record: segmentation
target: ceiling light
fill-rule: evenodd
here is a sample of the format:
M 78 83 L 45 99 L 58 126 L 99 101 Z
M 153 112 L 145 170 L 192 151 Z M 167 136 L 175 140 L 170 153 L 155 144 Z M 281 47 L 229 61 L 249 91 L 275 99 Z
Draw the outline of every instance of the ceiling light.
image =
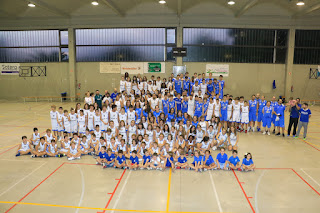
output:
M 99 5 L 98 1 L 92 1 L 92 3 L 91 4 L 95 6 Z
M 162 4 L 166 4 L 166 1 L 164 0 L 159 0 L 159 3 Z
M 235 1 L 231 0 L 229 0 L 228 3 L 230 5 L 234 5 L 235 3 Z
M 28 4 L 29 7 L 35 7 L 35 4 L 34 4 L 30 2 Z
M 296 4 L 296 5 L 301 6 L 305 5 L 304 1 L 303 0 L 299 0 Z

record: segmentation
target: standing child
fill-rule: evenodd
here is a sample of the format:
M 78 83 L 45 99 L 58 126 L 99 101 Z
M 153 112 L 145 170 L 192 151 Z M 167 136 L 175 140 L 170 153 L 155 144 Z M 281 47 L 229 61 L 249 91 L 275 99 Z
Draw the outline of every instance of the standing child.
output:
M 84 112 L 82 109 L 79 111 L 78 120 L 78 132 L 80 135 L 81 136 L 85 134 L 86 132 L 86 118 L 84 114 Z
M 228 170 L 229 165 L 228 164 L 228 157 L 226 153 L 225 154 L 225 149 L 223 146 L 220 150 L 220 152 L 217 156 L 216 158 L 217 160 L 217 165 L 218 169 Z
M 64 117 L 63 111 L 63 107 L 59 107 L 59 109 L 57 115 L 57 122 L 58 134 L 59 140 L 63 140 L 62 134 L 64 130 L 63 125 L 63 115 Z
M 244 101 L 244 105 L 241 109 L 241 123 L 245 132 L 246 134 L 248 130 L 247 131 L 249 120 L 249 106 L 247 101 Z M 255 114 L 256 112 L 252 113 L 251 114 L 252 118 L 252 122 L 251 123 L 253 127 L 252 130 L 254 131 Z M 252 108 L 254 108 L 253 106 Z M 251 111 L 251 108 L 250 109 Z
M 131 169 L 136 170 L 139 166 L 139 159 L 137 155 L 137 151 L 135 150 L 133 151 L 132 152 L 130 158 L 131 164 L 128 165 L 129 169 Z
M 228 161 L 229 161 L 229 168 L 235 170 L 240 170 L 240 168 L 241 166 L 239 157 L 237 156 L 238 154 L 237 150 L 233 150 L 232 152 L 232 156 L 230 157 Z
M 57 135 L 58 128 L 57 119 L 57 114 L 56 107 L 57 106 L 53 105 L 52 104 L 50 114 L 51 120 L 52 130 L 55 136 Z
M 255 164 L 253 162 L 251 153 L 246 153 L 244 156 L 244 158 L 242 162 L 242 172 L 243 170 L 246 171 L 253 171 L 255 168 Z
M 123 156 L 123 152 L 124 151 L 120 150 L 118 152 L 118 157 L 116 158 L 115 165 L 114 167 L 117 168 L 126 169 L 127 165 L 126 163 L 126 159 L 124 155 Z
M 67 132 L 68 135 L 71 136 L 71 125 L 70 118 L 68 112 L 68 110 L 64 110 L 63 122 L 64 132 Z
M 20 145 L 19 145 L 15 156 L 17 157 L 21 155 L 27 155 L 31 154 L 32 148 L 30 143 L 27 139 L 27 136 L 22 136 L 22 141 Z
M 69 116 L 70 120 L 70 127 L 71 133 L 75 133 L 79 132 L 76 130 L 78 130 L 77 119 L 77 114 L 76 114 L 74 109 L 72 108 L 71 107 Z

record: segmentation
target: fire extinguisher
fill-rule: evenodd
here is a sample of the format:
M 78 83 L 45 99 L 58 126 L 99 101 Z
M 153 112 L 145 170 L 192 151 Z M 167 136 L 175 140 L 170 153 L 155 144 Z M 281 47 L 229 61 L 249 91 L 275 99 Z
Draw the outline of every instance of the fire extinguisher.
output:
M 291 87 L 291 92 L 293 92 L 293 88 L 294 89 L 292 85 Z
M 78 83 L 78 88 L 80 91 L 81 87 L 81 83 Z

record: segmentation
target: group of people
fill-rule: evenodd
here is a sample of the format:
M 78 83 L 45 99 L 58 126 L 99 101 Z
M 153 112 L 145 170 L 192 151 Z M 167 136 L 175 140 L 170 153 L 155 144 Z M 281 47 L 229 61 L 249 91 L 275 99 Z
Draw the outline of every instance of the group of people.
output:
M 291 115 L 288 131 L 290 136 L 291 126 L 294 126 L 293 135 L 298 138 L 301 127 L 305 129 L 304 139 L 306 136 L 307 124 L 311 115 L 311 111 L 306 103 L 301 106 L 300 99 L 292 100 L 286 105 L 281 100 L 273 97 L 271 101 L 266 101 L 264 96 L 259 94 L 253 95 L 249 101 L 245 100 L 243 96 L 234 98 L 231 94 L 224 94 L 225 82 L 222 75 L 217 79 L 210 74 L 207 78 L 204 74 L 195 74 L 191 77 L 187 74 L 168 78 L 168 79 L 151 76 L 151 80 L 147 80 L 146 76 L 133 76 L 132 79 L 127 75 L 121 77 L 119 92 L 116 87 L 111 95 L 107 90 L 102 97 L 98 89 L 95 93 L 87 92 L 82 108 L 80 103 L 69 110 L 52 105 L 50 113 L 52 132 L 49 128 L 43 137 L 35 130 L 29 142 L 25 137 L 17 152 L 17 155 L 32 153 L 32 157 L 47 156 L 68 156 L 69 160 L 77 159 L 86 154 L 98 156 L 97 162 L 105 167 L 113 163 L 115 167 L 144 168 L 163 168 L 184 163 L 182 167 L 192 168 L 198 171 L 214 167 L 225 169 L 231 162 L 226 164 L 219 161 L 211 161 L 215 166 L 206 167 L 208 160 L 205 156 L 211 156 L 211 152 L 217 149 L 224 153 L 225 149 L 237 153 L 240 132 L 260 131 L 264 134 L 271 135 L 271 127 L 273 123 L 273 133 L 284 137 L 284 111 L 290 110 Z M 199 164 L 188 164 L 180 159 L 189 156 L 194 158 L 194 162 L 202 162 Z M 130 159 L 131 164 L 126 164 L 126 159 Z M 57 142 L 62 143 L 58 149 Z M 254 165 L 251 159 L 249 166 Z M 300 117 L 299 126 L 297 121 Z M 298 127 L 298 132 L 294 129 Z M 248 158 L 252 158 L 250 153 Z M 144 162 L 139 164 L 139 160 Z

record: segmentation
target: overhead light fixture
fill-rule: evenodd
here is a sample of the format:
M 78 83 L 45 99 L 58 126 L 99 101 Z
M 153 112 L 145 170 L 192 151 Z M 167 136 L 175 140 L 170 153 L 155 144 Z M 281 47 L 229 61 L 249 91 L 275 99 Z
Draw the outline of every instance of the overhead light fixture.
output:
M 35 4 L 30 2 L 28 4 L 29 7 L 35 7 Z
M 159 3 L 162 4 L 166 4 L 166 1 L 164 0 L 159 0 Z
M 299 0 L 296 4 L 296 5 L 301 6 L 305 5 L 304 1 L 303 0 Z
M 91 4 L 95 6 L 99 5 L 98 1 L 92 1 Z
M 234 5 L 235 3 L 235 1 L 231 0 L 229 0 L 228 3 L 230 5 Z

